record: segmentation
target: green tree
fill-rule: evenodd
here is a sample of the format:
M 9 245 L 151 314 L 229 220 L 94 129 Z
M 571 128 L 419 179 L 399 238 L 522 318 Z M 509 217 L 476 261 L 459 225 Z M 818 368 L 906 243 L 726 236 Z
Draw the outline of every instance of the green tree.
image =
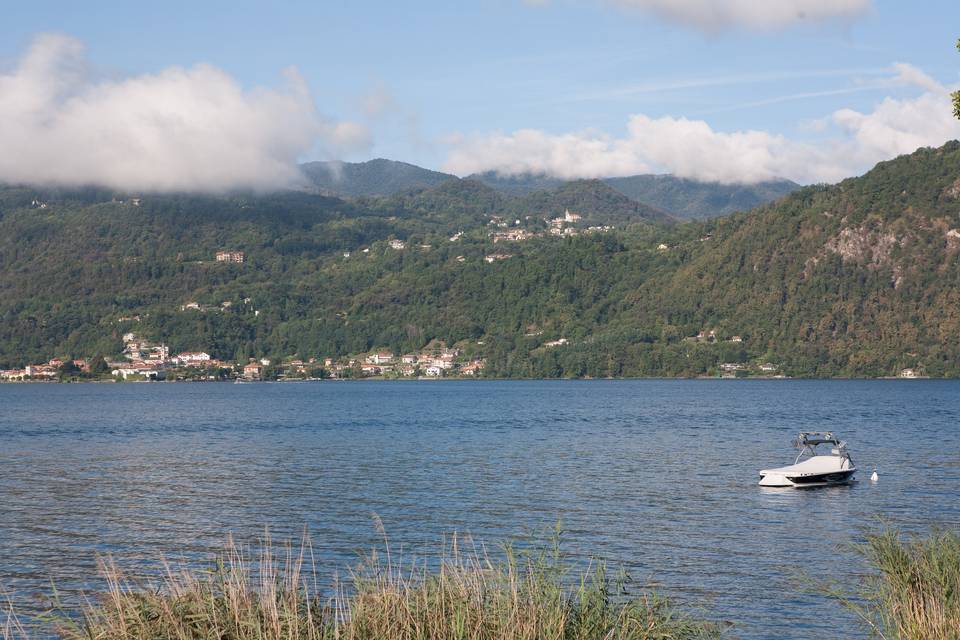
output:
M 960 91 L 957 91 L 952 94 L 953 103 L 954 107 L 954 115 L 960 120 Z M 960 52 L 960 39 L 958 39 L 957 47 Z
M 92 359 L 91 364 L 90 373 L 97 375 L 106 374 L 110 372 L 110 368 L 105 359 L 102 355 L 98 355 Z
M 67 377 L 75 375 L 79 373 L 80 371 L 79 367 L 75 364 L 73 360 L 64 361 L 59 367 L 58 371 L 61 377 Z

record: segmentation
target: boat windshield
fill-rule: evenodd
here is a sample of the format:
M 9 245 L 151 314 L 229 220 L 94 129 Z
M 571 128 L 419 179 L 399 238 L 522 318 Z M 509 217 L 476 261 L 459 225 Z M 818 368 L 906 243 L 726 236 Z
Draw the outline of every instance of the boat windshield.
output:
M 817 447 L 821 445 L 831 445 L 829 453 L 830 455 L 850 457 L 846 450 L 846 443 L 835 436 L 830 432 L 801 432 L 794 443 L 800 451 L 797 457 L 797 462 L 806 455 L 811 456 L 824 455 L 828 455 L 826 451 L 817 451 Z

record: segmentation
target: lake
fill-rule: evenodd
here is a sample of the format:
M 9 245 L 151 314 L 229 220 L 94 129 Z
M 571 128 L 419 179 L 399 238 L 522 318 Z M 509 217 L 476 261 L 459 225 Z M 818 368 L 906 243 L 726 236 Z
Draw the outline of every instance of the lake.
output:
M 274 538 L 298 538 L 308 527 L 323 581 L 357 560 L 357 554 L 380 541 L 374 517 L 380 517 L 393 546 L 419 556 L 437 552 L 445 533 L 464 532 L 494 548 L 502 541 L 546 541 L 554 524 L 562 522 L 564 549 L 577 558 L 599 557 L 627 570 L 639 586 L 647 582 L 716 619 L 734 621 L 733 638 L 866 637 L 853 618 L 806 588 L 798 572 L 821 579 L 861 574 L 865 567 L 845 545 L 878 528 L 880 516 L 910 532 L 960 523 L 960 383 L 949 381 L 654 380 L 650 381 L 534 381 L 342 382 L 259 384 L 0 385 L 0 585 L 20 611 L 35 611 L 53 581 L 69 601 L 97 588 L 96 558 L 110 554 L 121 567 L 149 576 L 163 557 L 203 563 L 222 547 L 227 533 L 251 543 L 268 528 Z M 800 430 L 833 430 L 848 441 L 861 481 L 851 486 L 804 490 L 758 488 L 758 469 L 793 463 L 792 440 Z M 868 481 L 875 466 L 880 482 Z

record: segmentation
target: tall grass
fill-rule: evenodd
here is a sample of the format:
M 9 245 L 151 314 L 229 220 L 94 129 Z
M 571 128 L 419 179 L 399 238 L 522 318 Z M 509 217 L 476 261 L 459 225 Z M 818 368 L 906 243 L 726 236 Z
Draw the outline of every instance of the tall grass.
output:
M 866 541 L 854 547 L 874 570 L 854 592 L 835 587 L 828 591 L 845 606 L 856 613 L 875 636 L 888 640 L 960 640 L 960 535 L 955 531 L 937 531 L 925 537 L 906 538 L 897 530 L 889 527 L 880 533 L 867 536 Z
M 483 548 L 454 538 L 443 547 L 442 559 L 431 568 L 426 563 L 395 561 L 389 551 L 372 553 L 325 596 L 308 579 L 309 546 L 273 548 L 268 541 L 254 554 L 229 542 L 215 565 L 204 571 L 167 569 L 161 584 L 153 587 L 137 583 L 110 562 L 102 562 L 101 571 L 108 587 L 76 616 L 59 619 L 57 634 L 68 640 L 509 640 L 655 640 L 720 638 L 721 627 L 683 613 L 672 602 L 649 591 L 630 598 L 623 593 L 621 580 L 609 578 L 603 564 L 575 573 L 556 548 L 532 554 L 518 554 L 508 547 L 494 561 Z

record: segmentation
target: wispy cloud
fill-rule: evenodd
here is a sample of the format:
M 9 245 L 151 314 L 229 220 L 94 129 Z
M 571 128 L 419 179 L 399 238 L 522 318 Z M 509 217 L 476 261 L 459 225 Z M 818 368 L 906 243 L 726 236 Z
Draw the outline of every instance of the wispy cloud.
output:
M 731 29 L 767 30 L 830 20 L 849 20 L 865 14 L 872 6 L 871 0 L 647 0 L 609 0 L 614 4 L 625 9 L 654 14 L 668 20 L 709 32 Z
M 933 93 L 946 94 L 947 90 L 943 85 L 915 66 L 904 63 L 895 63 L 891 68 L 873 70 L 864 70 L 857 72 L 860 76 L 867 75 L 884 76 L 864 81 L 862 77 L 856 78 L 854 86 L 826 90 L 798 92 L 739 103 L 697 112 L 696 115 L 709 115 L 719 113 L 774 105 L 803 100 L 853 94 L 872 91 L 882 91 L 897 87 L 917 87 Z
M 569 102 L 602 101 L 679 91 L 691 89 L 725 87 L 771 83 L 792 80 L 826 78 L 889 75 L 889 69 L 879 68 L 852 68 L 850 69 L 827 69 L 787 70 L 678 79 L 666 79 L 632 84 L 576 94 L 563 100 Z
M 872 8 L 872 0 L 594 0 L 601 3 L 614 6 L 629 12 L 652 14 L 675 23 L 709 32 L 733 29 L 766 30 L 783 28 L 801 24 L 817 23 L 834 20 L 852 20 L 865 14 Z M 545 6 L 552 4 L 550 0 L 522 0 L 526 5 Z
M 890 87 L 885 83 L 875 83 L 877 84 L 862 85 L 831 90 L 800 92 L 776 96 L 753 101 L 748 101 L 716 108 L 695 112 L 700 116 L 768 106 L 804 100 L 827 97 L 853 94 L 863 92 L 880 90 Z
M 105 81 L 92 78 L 81 41 L 66 36 L 49 34 L 37 37 L 13 70 L 0 76 L 0 181 L 73 185 L 93 183 L 125 190 L 185 190 L 218 191 L 239 188 L 265 190 L 288 186 L 299 180 L 298 156 L 321 147 L 331 156 L 347 150 L 368 148 L 371 142 L 365 125 L 335 121 L 320 116 L 307 85 L 294 68 L 285 71 L 279 88 L 258 88 L 248 91 L 224 71 L 208 65 L 168 68 L 156 73 Z

